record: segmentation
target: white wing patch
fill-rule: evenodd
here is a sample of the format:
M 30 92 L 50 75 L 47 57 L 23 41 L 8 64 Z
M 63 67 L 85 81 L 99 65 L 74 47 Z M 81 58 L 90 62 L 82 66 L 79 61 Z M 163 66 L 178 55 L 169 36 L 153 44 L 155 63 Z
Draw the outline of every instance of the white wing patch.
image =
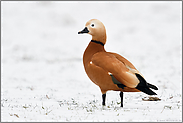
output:
M 112 75 L 112 73 L 108 72 L 109 75 Z
M 90 63 L 91 64 L 93 64 L 91 60 Z

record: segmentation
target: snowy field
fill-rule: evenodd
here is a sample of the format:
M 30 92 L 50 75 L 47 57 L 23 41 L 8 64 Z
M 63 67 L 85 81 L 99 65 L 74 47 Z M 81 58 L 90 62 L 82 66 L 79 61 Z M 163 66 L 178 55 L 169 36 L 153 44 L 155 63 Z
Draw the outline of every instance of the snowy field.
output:
M 82 121 L 150 121 L 167 122 L 182 121 L 182 40 L 182 22 L 181 18 L 182 14 L 182 2 L 85 2 L 11 2 L 2 2 L 1 17 L 2 34 L 1 41 L 1 74 L 1 121 Z M 135 93 L 124 93 L 124 108 L 120 108 L 120 99 L 119 92 L 109 91 L 106 98 L 106 106 L 102 107 L 102 96 L 99 87 L 91 82 L 85 73 L 82 61 L 82 55 L 92 37 L 88 35 L 78 35 L 77 33 L 83 29 L 86 22 L 92 18 L 96 18 L 103 22 L 106 27 L 107 33 L 107 42 L 105 46 L 107 51 L 118 53 L 130 60 L 145 77 L 148 82 L 154 84 L 160 89 L 156 91 L 161 101 L 143 101 L 142 99 L 149 96 L 141 92 Z

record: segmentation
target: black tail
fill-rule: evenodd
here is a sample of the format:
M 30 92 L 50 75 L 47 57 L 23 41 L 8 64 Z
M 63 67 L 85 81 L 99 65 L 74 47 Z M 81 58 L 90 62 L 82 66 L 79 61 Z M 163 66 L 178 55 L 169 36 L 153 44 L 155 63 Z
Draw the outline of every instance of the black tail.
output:
M 146 81 L 141 75 L 137 74 L 136 75 L 140 82 L 137 86 L 136 88 L 141 91 L 149 95 L 158 95 L 150 89 L 148 88 L 152 88 L 156 90 L 159 89 L 155 86 L 146 82 Z
M 158 88 L 156 86 L 149 83 L 147 83 L 148 87 L 154 89 L 154 90 L 158 90 Z

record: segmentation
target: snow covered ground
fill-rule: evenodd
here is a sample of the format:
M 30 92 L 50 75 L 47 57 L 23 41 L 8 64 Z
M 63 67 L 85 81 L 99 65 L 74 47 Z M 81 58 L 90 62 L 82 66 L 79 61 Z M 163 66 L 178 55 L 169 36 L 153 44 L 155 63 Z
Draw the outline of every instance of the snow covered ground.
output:
M 2 58 L 1 63 L 1 121 L 97 121 L 165 121 L 182 121 L 182 37 L 181 2 L 94 2 L 6 2 L 2 1 L 2 10 L 1 20 L 2 24 L 1 51 Z M 107 31 L 107 43 L 105 47 L 107 51 L 119 53 L 131 61 L 136 67 L 145 77 L 147 81 L 155 85 L 160 89 L 156 92 L 161 101 L 143 101 L 142 98 L 149 96 L 143 93 L 124 93 L 124 108 L 120 108 L 120 101 L 119 92 L 109 91 L 106 98 L 106 107 L 101 105 L 102 99 L 99 87 L 91 82 L 85 73 L 82 61 L 82 55 L 92 37 L 88 35 L 78 35 L 77 32 L 82 30 L 86 22 L 93 18 L 100 19 L 106 27 Z

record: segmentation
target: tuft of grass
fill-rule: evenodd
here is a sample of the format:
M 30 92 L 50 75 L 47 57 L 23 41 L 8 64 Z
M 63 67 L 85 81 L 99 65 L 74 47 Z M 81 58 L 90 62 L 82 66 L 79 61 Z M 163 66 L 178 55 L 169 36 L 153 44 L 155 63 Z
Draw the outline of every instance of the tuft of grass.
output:
M 30 107 L 24 106 L 22 107 L 26 109 Z
M 163 112 L 165 108 L 167 108 L 171 110 L 172 108 L 172 106 L 164 106 L 163 111 L 162 109 L 161 114 Z
M 171 110 L 172 108 L 172 106 L 163 106 Z
M 10 114 L 10 116 L 17 116 L 15 117 L 19 118 L 18 114 Z
M 92 112 L 94 111 L 90 108 L 91 109 L 86 109 L 87 112 Z
M 68 107 L 68 110 L 74 110 L 70 107 Z

